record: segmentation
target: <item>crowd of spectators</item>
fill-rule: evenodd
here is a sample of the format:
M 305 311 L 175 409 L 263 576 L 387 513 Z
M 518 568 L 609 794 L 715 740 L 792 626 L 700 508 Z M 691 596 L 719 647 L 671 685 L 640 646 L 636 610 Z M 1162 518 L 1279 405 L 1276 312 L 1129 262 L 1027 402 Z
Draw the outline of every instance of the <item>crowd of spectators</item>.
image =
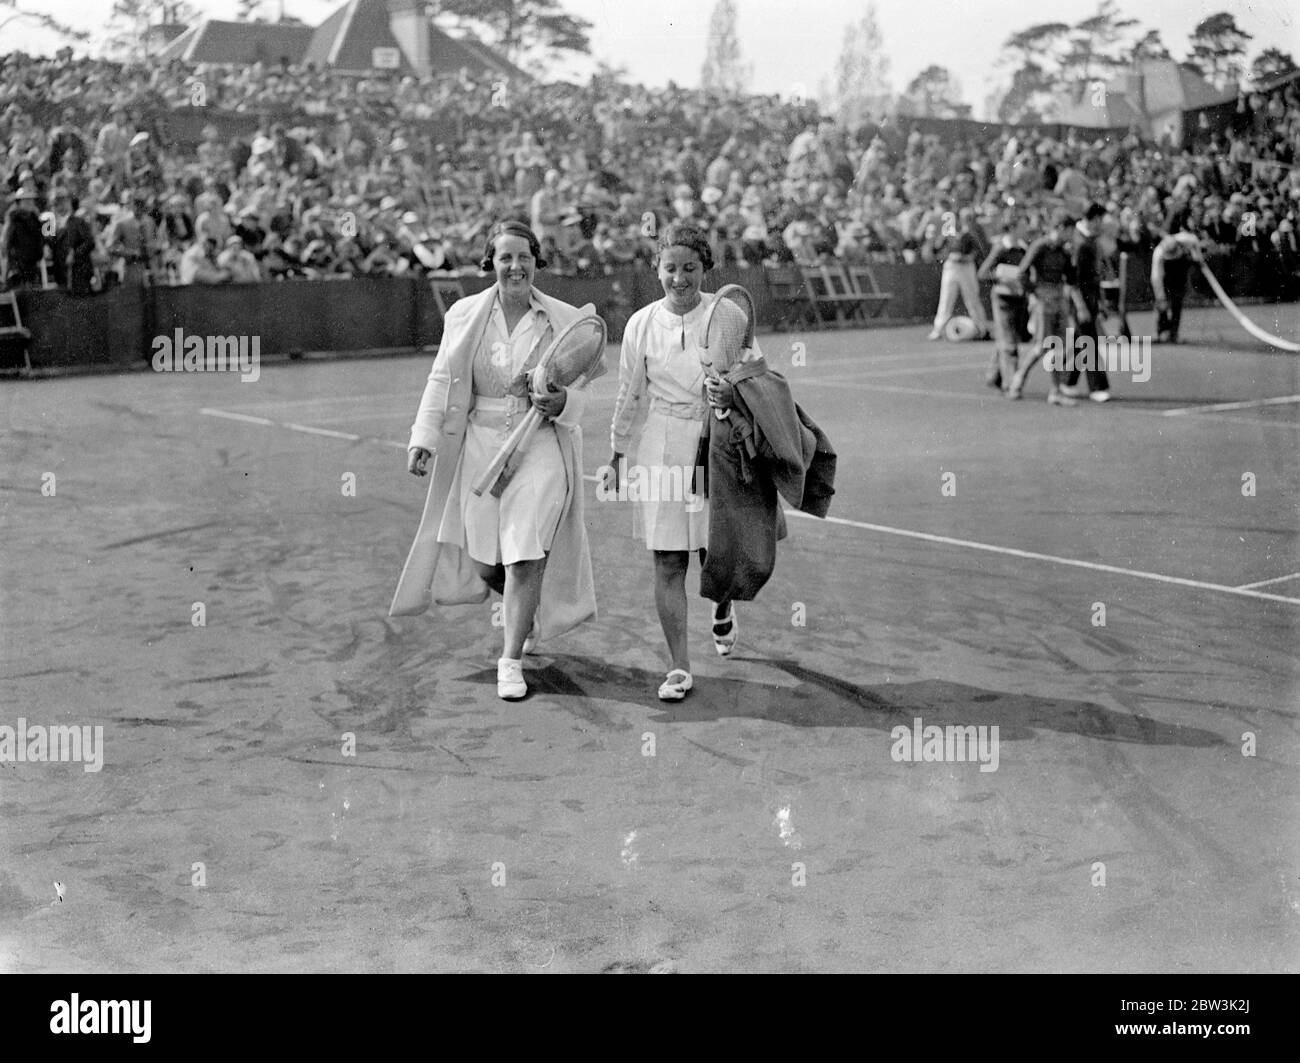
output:
M 707 230 L 722 264 L 931 261 L 943 254 L 946 216 L 970 218 L 981 239 L 1015 213 L 1037 232 L 1055 206 L 1105 205 L 1104 234 L 1126 246 L 1148 251 L 1179 216 L 1219 250 L 1245 247 L 1269 264 L 1282 294 L 1300 262 L 1296 233 L 1300 210 L 1300 82 L 1243 98 L 1233 128 L 1205 135 L 1188 149 L 1083 130 L 1050 136 L 1053 127 L 987 128 L 981 136 L 923 133 L 904 119 L 885 118 L 850 131 L 818 115 L 816 104 L 593 80 L 586 85 L 510 83 L 486 74 L 357 78 L 297 67 L 127 66 L 63 54 L 54 57 L 0 56 L 0 192 L 11 198 L 0 251 L 8 284 L 51 282 L 83 292 L 111 283 L 223 283 L 473 269 L 490 221 L 509 214 L 530 219 L 556 272 L 592 276 L 651 261 L 656 226 L 686 218 Z M 196 144 L 176 138 L 176 115 L 212 115 Z

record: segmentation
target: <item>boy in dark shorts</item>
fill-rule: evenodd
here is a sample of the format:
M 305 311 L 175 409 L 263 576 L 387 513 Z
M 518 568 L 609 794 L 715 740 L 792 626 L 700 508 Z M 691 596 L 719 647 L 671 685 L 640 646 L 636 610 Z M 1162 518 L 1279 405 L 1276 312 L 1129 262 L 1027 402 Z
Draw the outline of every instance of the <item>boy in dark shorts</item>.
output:
M 1019 266 L 1028 251 L 1024 240 L 1025 222 L 1021 216 L 1008 215 L 1003 218 L 1002 231 L 997 242 L 978 271 L 978 280 L 993 282 L 992 296 L 996 347 L 986 375 L 986 383 L 991 387 L 1009 391 L 1018 364 L 1019 344 L 1030 339 L 1028 331 L 1028 300 L 1020 278 Z
M 1037 329 L 1036 348 L 1024 365 L 1019 368 L 1012 379 L 1009 398 L 1020 399 L 1028 373 L 1046 353 L 1052 340 L 1063 349 L 1069 318 L 1069 310 L 1077 278 L 1069 242 L 1076 219 L 1064 209 L 1054 213 L 1050 230 L 1030 246 L 1019 267 L 1022 283 L 1035 296 Z M 1065 365 L 1052 365 L 1052 385 L 1047 397 L 1049 405 L 1076 406 L 1077 400 L 1062 393 L 1061 388 L 1068 378 Z

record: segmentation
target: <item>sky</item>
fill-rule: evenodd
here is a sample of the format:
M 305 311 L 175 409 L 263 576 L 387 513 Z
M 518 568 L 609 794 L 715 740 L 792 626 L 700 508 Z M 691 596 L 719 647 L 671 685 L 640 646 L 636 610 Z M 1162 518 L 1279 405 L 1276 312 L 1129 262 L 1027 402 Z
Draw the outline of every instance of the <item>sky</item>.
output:
M 957 77 L 965 101 L 981 116 L 987 96 L 1007 75 L 993 66 L 1006 37 L 1035 23 L 1059 21 L 1073 24 L 1096 12 L 1097 0 L 875 0 L 877 19 L 891 63 L 890 77 L 895 91 L 902 91 L 915 75 L 933 62 L 946 67 Z M 593 56 L 626 67 L 632 80 L 659 87 L 671 80 L 689 88 L 698 84 L 714 0 L 561 0 L 563 8 L 592 22 Z M 822 79 L 830 77 L 847 24 L 858 21 L 866 9 L 866 0 L 736 0 L 742 58 L 752 66 L 754 92 L 815 95 Z M 1137 18 L 1144 28 L 1157 28 L 1176 59 L 1186 55 L 1188 34 L 1201 19 L 1220 11 L 1231 11 L 1240 27 L 1255 36 L 1248 49 L 1248 59 L 1272 44 L 1300 58 L 1300 31 L 1295 0 L 1120 0 L 1121 14 Z M 18 0 L 18 6 L 47 11 L 75 24 L 100 31 L 107 21 L 113 0 Z M 0 29 L 0 49 L 50 54 L 60 43 L 27 21 L 18 20 Z M 286 12 L 315 26 L 339 6 L 342 0 L 283 0 Z M 198 9 L 215 18 L 233 18 L 237 0 L 191 0 Z M 266 0 L 260 13 L 276 18 L 280 0 Z

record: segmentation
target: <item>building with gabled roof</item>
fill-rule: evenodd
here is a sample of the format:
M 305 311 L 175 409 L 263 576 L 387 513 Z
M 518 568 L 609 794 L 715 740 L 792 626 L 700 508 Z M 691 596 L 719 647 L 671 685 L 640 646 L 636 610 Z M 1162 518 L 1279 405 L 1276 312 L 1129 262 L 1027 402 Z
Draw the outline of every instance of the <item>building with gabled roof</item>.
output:
M 1182 139 L 1184 113 L 1236 100 L 1236 88 L 1217 89 L 1195 71 L 1172 59 L 1148 59 L 1136 62 L 1102 84 L 1085 86 L 1079 98 L 1063 103 L 1051 119 L 1069 125 L 1096 129 L 1136 126 L 1143 135 L 1156 139 L 1167 136 L 1177 145 Z
M 377 69 L 397 71 L 401 73 L 426 72 L 417 70 L 394 34 L 394 29 L 405 28 L 393 23 L 409 17 L 406 12 L 393 13 L 385 0 L 348 0 L 315 30 L 300 62 L 342 73 L 364 74 Z
M 422 0 L 347 0 L 316 28 L 293 22 L 240 22 L 206 19 L 182 30 L 166 25 L 153 27 L 151 32 L 159 41 L 171 38 L 156 56 L 161 63 L 179 59 L 189 63 L 249 65 L 253 63 L 303 65 L 361 76 L 383 71 L 422 76 L 434 73 L 461 70 L 528 81 L 532 78 L 487 45 L 470 37 L 455 38 L 432 25 Z
M 204 19 L 175 36 L 156 56 L 163 63 L 178 59 L 190 63 L 238 64 L 298 62 L 313 35 L 312 27 L 297 23 L 254 23 Z

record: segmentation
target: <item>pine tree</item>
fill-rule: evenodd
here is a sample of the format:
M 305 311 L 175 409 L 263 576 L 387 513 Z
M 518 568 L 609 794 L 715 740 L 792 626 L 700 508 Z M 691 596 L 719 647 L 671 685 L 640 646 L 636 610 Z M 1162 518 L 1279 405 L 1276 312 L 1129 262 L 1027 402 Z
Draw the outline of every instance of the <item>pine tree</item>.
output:
M 892 95 L 888 78 L 889 60 L 885 51 L 883 37 L 876 21 L 875 4 L 871 3 L 860 21 L 846 27 L 843 45 L 835 69 L 829 96 L 830 108 L 842 123 L 850 127 L 858 126 L 869 117 L 883 112 L 890 104 Z
M 747 89 L 751 71 L 742 61 L 737 25 L 737 14 L 734 0 L 717 0 L 710 21 L 708 47 L 701 74 L 701 87 L 705 90 L 733 94 L 743 93 Z

